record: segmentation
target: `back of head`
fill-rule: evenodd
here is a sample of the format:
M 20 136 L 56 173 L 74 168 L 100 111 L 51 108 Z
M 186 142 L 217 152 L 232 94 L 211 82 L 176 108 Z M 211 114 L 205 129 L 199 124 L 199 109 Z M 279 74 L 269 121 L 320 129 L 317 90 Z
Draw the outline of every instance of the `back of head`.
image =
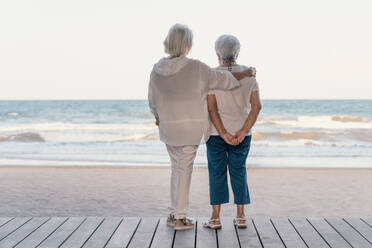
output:
M 220 57 L 223 61 L 234 62 L 237 57 L 239 53 L 240 49 L 240 43 L 238 39 L 235 36 L 231 35 L 221 35 L 215 42 L 215 50 L 216 52 Z
M 170 29 L 166 38 L 163 43 L 164 44 L 165 52 L 172 56 L 178 57 L 187 55 L 190 50 L 192 46 L 193 34 L 191 30 L 185 25 L 179 24 L 174 24 Z

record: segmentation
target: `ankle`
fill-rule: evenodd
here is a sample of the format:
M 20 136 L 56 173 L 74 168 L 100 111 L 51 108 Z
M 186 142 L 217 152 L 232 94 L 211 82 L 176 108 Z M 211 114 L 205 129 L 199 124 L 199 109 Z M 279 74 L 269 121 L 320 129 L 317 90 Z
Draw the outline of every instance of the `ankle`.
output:
M 244 218 L 245 216 L 245 214 L 243 213 L 237 213 L 237 217 L 240 218 Z
M 220 219 L 219 215 L 212 214 L 211 219 Z

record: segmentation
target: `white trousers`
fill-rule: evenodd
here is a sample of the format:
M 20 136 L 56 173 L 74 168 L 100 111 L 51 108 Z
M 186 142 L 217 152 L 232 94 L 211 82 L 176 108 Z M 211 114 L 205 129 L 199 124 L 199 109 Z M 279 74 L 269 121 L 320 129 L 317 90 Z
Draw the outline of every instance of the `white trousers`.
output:
M 176 219 L 182 219 L 186 217 L 187 212 L 189 204 L 189 194 L 194 161 L 197 153 L 198 145 L 180 146 L 174 146 L 166 145 L 171 161 L 171 182 L 170 187 L 171 205 L 169 208 L 171 214 L 175 216 Z

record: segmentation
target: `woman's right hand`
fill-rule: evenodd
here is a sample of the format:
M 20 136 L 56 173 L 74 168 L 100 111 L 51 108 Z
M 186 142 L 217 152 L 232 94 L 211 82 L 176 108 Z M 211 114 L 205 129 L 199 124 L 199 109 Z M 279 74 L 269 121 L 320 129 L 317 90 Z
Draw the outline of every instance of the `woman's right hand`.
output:
M 228 144 L 233 145 L 234 145 L 234 146 L 238 144 L 236 138 L 234 136 L 227 132 L 224 133 L 219 136 Z
M 247 77 L 255 77 L 256 75 L 256 69 L 253 67 L 249 67 L 249 68 L 241 72 L 231 72 L 234 77 L 238 80 L 240 81 L 241 80 Z
M 250 77 L 255 77 L 256 75 L 256 69 L 254 67 L 250 67 L 245 71 L 247 76 Z

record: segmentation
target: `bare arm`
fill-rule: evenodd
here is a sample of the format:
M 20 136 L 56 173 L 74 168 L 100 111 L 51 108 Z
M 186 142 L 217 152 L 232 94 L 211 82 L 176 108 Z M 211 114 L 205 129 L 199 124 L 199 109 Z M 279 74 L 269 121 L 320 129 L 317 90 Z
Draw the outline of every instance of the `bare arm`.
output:
M 230 134 L 228 133 L 224 127 L 223 123 L 218 112 L 217 106 L 217 102 L 215 94 L 209 94 L 207 97 L 208 109 L 209 115 L 212 122 L 222 139 L 223 138 L 227 144 L 235 145 L 236 141 L 234 141 L 234 137 Z
M 242 142 L 246 135 L 253 126 L 257 120 L 260 111 L 262 107 L 259 96 L 259 92 L 257 91 L 253 91 L 250 98 L 251 109 L 249 114 L 243 126 L 235 135 L 235 136 L 238 140 L 239 143 Z
M 251 110 L 243 126 L 243 130 L 244 129 L 248 132 L 253 126 L 256 122 L 260 111 L 261 111 L 262 107 L 259 96 L 259 92 L 257 91 L 253 91 L 252 94 L 250 98 Z
M 219 134 L 220 135 L 226 133 L 226 131 L 223 124 L 221 119 L 218 113 L 217 107 L 217 103 L 216 96 L 213 94 L 209 94 L 207 97 L 208 109 L 209 115 L 212 122 Z

